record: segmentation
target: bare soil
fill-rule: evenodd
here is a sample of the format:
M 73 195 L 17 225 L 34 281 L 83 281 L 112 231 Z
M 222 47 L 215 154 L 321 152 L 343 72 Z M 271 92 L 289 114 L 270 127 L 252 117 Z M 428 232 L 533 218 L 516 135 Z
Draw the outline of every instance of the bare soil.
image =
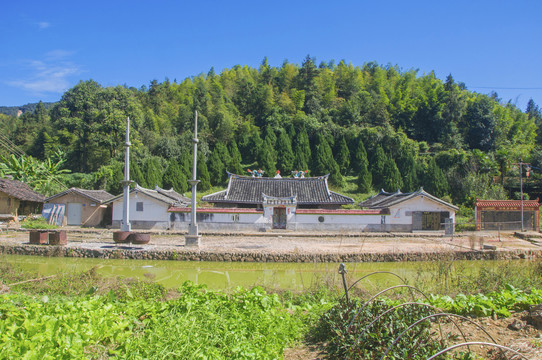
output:
M 514 313 L 510 318 L 499 319 L 487 318 L 482 318 L 472 319 L 472 321 L 482 327 L 490 336 L 486 335 L 479 327 L 472 323 L 464 321 L 460 322 L 455 320 L 458 325 L 465 336 L 465 339 L 452 322 L 443 320 L 442 329 L 443 334 L 449 333 L 454 335 L 454 341 L 449 344 L 458 344 L 468 342 L 476 342 L 495 343 L 513 349 L 528 359 L 533 360 L 538 360 L 542 359 L 542 331 L 535 328 L 528 324 L 521 330 L 512 330 L 510 325 L 515 321 L 519 320 L 526 324 L 526 318 L 527 312 Z M 329 359 L 325 351 L 325 344 L 308 344 L 304 343 L 296 347 L 284 350 L 284 360 L 320 360 Z M 497 348 L 485 345 L 483 346 L 471 345 L 470 350 L 485 359 L 503 360 L 506 359 L 521 359 L 510 352 L 504 353 Z M 437 324 L 434 324 L 434 330 L 437 336 L 440 332 Z M 467 351 L 470 348 L 462 347 L 457 350 Z
M 497 251 L 514 251 L 541 250 L 539 243 L 526 240 L 516 237 L 513 232 L 506 233 L 484 232 L 446 236 L 439 232 L 401 233 L 348 233 L 344 232 L 330 233 L 297 233 L 290 231 L 276 232 L 270 233 L 203 233 L 198 251 L 221 253 L 244 252 L 314 254 L 388 253 L 433 252 L 468 251 L 474 250 L 483 251 L 484 246 L 494 246 Z M 97 248 L 114 243 L 111 230 L 99 229 L 82 229 L 68 227 L 67 232 L 68 247 L 78 247 Z M 140 246 L 144 249 L 153 250 L 171 248 L 182 250 L 185 244 L 184 234 L 179 232 L 161 231 L 144 231 L 151 233 L 151 240 L 149 244 Z M 0 244 L 24 245 L 28 243 L 28 231 L 19 231 L 0 232 Z

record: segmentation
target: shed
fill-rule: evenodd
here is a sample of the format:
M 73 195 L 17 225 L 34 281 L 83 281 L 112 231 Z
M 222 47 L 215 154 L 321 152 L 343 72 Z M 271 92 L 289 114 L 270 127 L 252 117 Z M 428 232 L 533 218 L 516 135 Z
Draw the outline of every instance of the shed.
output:
M 523 228 L 529 230 L 539 231 L 539 209 L 540 205 L 538 197 L 536 200 L 483 200 L 477 199 L 475 207 L 475 214 L 476 230 L 522 230 L 521 221 L 523 214 Z
M 111 213 L 109 208 L 104 203 L 115 196 L 104 190 L 89 190 L 77 188 L 71 188 L 60 193 L 53 195 L 45 200 L 46 203 L 63 209 L 63 214 L 61 223 L 62 225 L 91 227 L 102 226 L 109 224 L 111 220 Z
M 20 215 L 40 214 L 45 198 L 46 197 L 34 191 L 26 184 L 20 181 L 11 179 L 2 178 L 0 181 L 0 214 L 7 216 L 11 216 L 16 217 Z

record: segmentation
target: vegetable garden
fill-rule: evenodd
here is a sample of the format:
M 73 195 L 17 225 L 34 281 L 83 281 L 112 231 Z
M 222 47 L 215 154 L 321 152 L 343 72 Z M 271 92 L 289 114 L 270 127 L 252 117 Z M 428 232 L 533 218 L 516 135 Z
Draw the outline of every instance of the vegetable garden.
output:
M 0 263 L 0 359 L 71 359 L 75 358 L 106 359 L 283 359 L 285 349 L 303 344 L 319 344 L 325 357 L 331 359 L 533 359 L 499 343 L 483 326 L 475 322 L 477 317 L 507 317 L 532 305 L 542 303 L 542 292 L 535 279 L 519 288 L 516 282 L 485 293 L 430 295 L 412 285 L 401 284 L 369 294 L 363 292 L 365 279 L 345 292 L 331 286 L 324 286 L 297 294 L 289 292 L 269 293 L 262 288 L 238 289 L 232 292 L 212 291 L 203 286 L 188 282 L 176 290 L 169 290 L 153 282 L 118 278 L 105 280 L 93 272 L 64 274 L 35 280 L 37 275 Z M 474 331 L 481 335 L 472 339 Z M 540 347 L 534 339 L 533 348 Z M 355 281 L 345 278 L 345 283 Z

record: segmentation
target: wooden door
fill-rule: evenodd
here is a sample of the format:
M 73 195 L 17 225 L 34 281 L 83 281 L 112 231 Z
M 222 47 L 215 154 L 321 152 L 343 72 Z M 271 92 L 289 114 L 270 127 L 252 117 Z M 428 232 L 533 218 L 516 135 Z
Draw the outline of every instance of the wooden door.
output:
M 287 219 L 286 213 L 286 209 L 284 208 L 274 208 L 273 211 L 273 229 L 286 229 Z

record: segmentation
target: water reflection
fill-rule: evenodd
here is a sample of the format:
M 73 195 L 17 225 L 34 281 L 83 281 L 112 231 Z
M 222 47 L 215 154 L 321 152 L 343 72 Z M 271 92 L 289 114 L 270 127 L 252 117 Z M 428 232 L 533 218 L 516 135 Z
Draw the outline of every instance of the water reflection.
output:
M 209 288 L 230 290 L 239 287 L 250 288 L 257 285 L 271 289 L 294 290 L 299 291 L 309 289 L 317 285 L 326 284 L 341 285 L 337 263 L 254 263 L 232 262 L 197 262 L 175 261 L 97 259 L 79 258 L 64 258 L 5 255 L 0 257 L 0 262 L 15 264 L 25 269 L 37 272 L 43 277 L 61 272 L 77 272 L 86 271 L 96 267 L 98 273 L 103 276 L 119 276 L 143 279 L 150 279 L 170 288 L 174 288 L 189 280 L 197 284 L 206 284 Z M 405 279 L 412 280 L 419 276 L 424 263 L 402 262 L 392 263 L 347 263 L 349 285 L 366 274 L 377 271 L 391 271 Z M 396 285 L 400 283 L 398 279 L 388 274 L 379 274 L 363 280 L 363 287 L 368 290 L 375 289 Z

